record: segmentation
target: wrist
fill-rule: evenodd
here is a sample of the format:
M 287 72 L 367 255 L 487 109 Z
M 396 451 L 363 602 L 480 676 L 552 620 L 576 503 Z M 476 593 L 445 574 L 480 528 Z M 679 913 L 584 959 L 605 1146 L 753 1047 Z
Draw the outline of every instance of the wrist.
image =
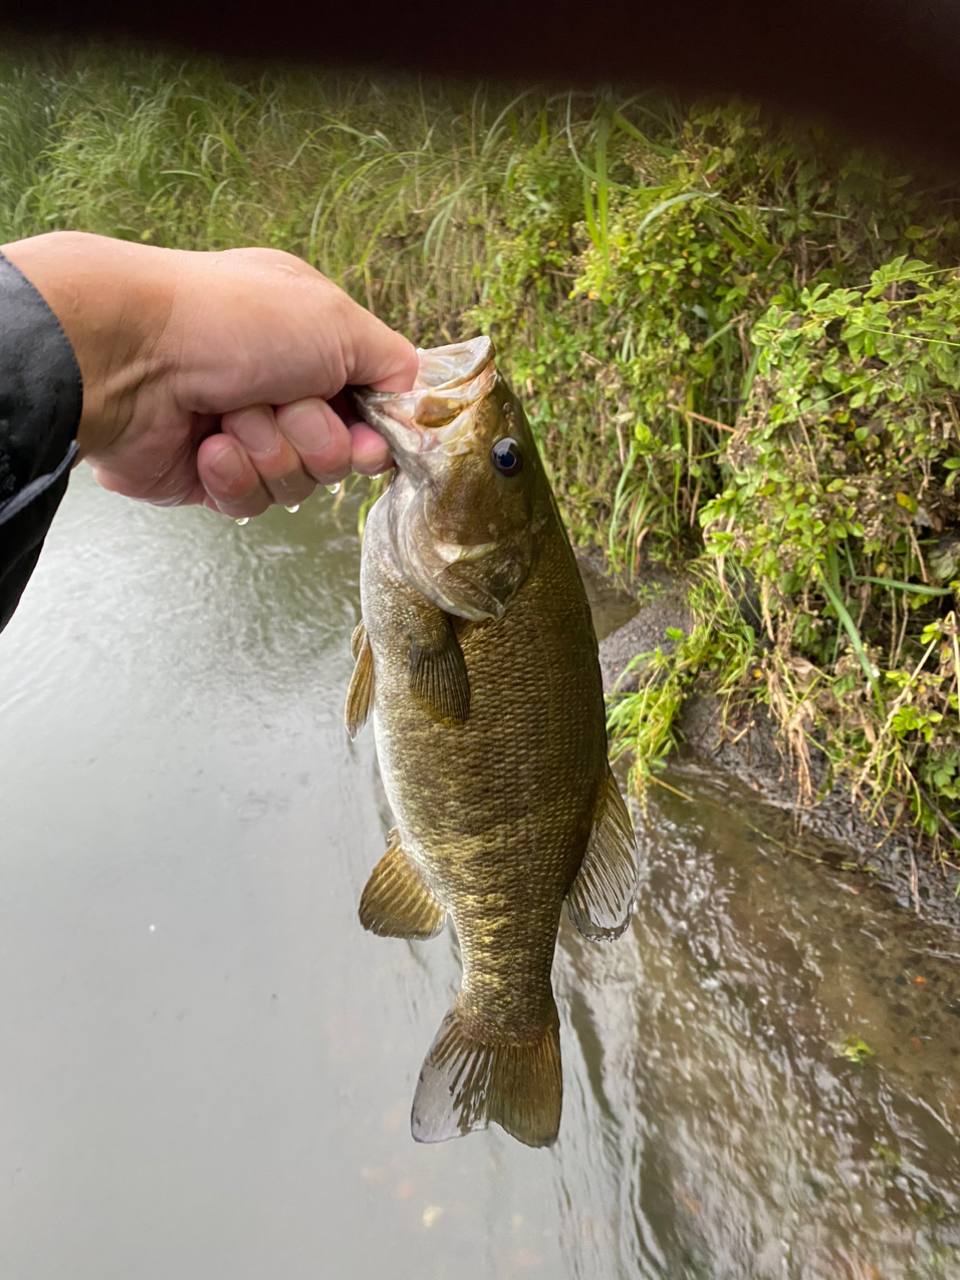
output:
M 173 305 L 180 256 L 177 252 L 80 232 L 54 232 L 2 246 L 3 253 L 36 288 L 56 316 L 75 353 L 83 381 L 83 408 L 77 437 L 81 456 L 93 457 L 109 448 L 130 421 L 137 396 L 145 384 L 161 376 L 164 362 L 160 340 Z

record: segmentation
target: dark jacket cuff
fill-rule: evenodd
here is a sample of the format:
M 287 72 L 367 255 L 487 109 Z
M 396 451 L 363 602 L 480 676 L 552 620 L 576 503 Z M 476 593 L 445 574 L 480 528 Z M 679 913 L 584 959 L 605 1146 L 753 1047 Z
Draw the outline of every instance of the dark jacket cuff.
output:
M 0 253 L 0 631 L 10 619 L 36 563 L 46 534 L 67 487 L 70 466 L 77 453 L 76 436 L 81 414 L 83 393 L 80 371 L 71 346 L 52 310 L 35 288 L 10 261 Z

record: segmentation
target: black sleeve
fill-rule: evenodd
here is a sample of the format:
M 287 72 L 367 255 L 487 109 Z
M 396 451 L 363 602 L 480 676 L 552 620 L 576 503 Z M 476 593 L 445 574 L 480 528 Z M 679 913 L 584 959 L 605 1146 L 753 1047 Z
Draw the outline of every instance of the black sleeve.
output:
M 58 321 L 36 288 L 0 253 L 0 631 L 9 622 L 38 559 L 46 534 L 67 487 L 70 467 L 77 453 L 76 435 L 82 407 L 82 380 L 74 352 Z

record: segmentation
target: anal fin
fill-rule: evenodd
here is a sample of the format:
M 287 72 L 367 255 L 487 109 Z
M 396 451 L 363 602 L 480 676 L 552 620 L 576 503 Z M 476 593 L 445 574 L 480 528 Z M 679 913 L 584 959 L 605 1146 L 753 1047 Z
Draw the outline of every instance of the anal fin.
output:
M 373 705 L 374 687 L 373 654 L 362 620 L 355 629 L 351 638 L 351 651 L 355 660 L 355 664 L 348 690 L 344 714 L 345 725 L 350 738 L 354 739 L 367 720 Z
M 570 918 L 582 934 L 592 940 L 611 940 L 620 936 L 628 926 L 637 894 L 639 878 L 638 856 L 633 824 L 615 778 L 608 767 L 606 778 L 600 789 L 593 826 L 584 859 L 567 899 Z
M 398 834 L 394 828 L 386 852 L 374 869 L 362 893 L 359 909 L 360 921 L 364 928 L 378 935 L 419 939 L 428 939 L 440 933 L 444 927 L 447 911 L 433 894 L 402 847 Z
M 433 1143 L 456 1138 L 496 1122 L 519 1141 L 534 1148 L 552 1145 L 558 1134 L 562 1104 L 562 1078 L 558 1020 L 554 1004 L 551 1019 L 536 1036 L 520 1041 L 479 1038 L 471 1032 L 456 1002 L 444 1019 L 422 1067 L 412 1107 L 411 1130 L 416 1142 Z

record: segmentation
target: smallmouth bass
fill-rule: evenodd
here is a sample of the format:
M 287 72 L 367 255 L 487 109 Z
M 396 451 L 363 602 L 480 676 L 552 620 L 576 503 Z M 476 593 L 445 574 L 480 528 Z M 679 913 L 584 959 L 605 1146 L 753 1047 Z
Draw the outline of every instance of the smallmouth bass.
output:
M 582 581 L 523 409 L 497 370 L 489 338 L 472 341 L 420 352 L 419 378 L 411 393 L 355 392 L 360 413 L 388 440 L 398 466 L 388 489 L 372 508 L 364 532 L 361 568 L 362 619 L 353 636 L 354 669 L 344 714 L 353 738 L 372 712 L 381 773 L 397 825 L 361 896 L 360 919 L 365 928 L 381 935 L 426 939 L 440 934 L 449 913 L 460 939 L 462 986 L 425 1059 L 413 1101 L 411 1129 L 418 1142 L 443 1141 L 496 1122 L 524 1144 L 545 1147 L 558 1137 L 562 1097 L 559 1021 L 551 984 L 551 968 L 563 903 L 580 932 L 594 940 L 617 938 L 629 924 L 639 878 L 633 825 L 608 763 L 603 700 L 595 634 Z

